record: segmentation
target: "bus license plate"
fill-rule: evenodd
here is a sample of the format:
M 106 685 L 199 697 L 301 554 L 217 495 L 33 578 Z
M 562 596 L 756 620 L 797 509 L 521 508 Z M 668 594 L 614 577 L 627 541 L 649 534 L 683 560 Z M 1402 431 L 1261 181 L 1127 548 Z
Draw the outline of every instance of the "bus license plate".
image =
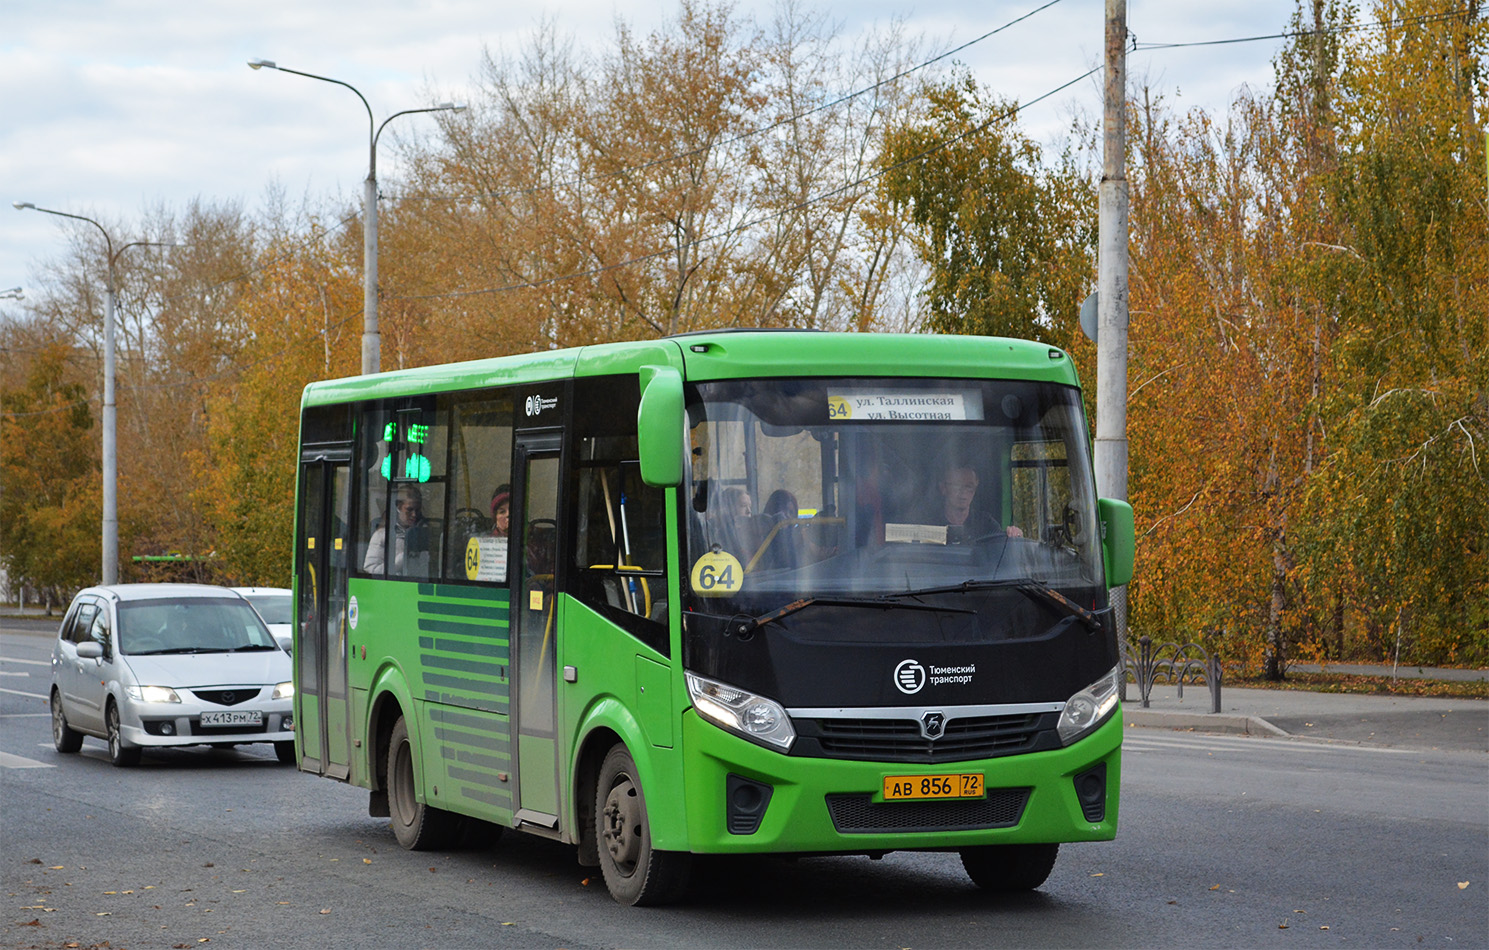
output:
M 884 777 L 883 794 L 885 800 L 982 798 L 984 794 L 983 773 L 962 773 L 955 774 L 910 776 L 906 775 Z
M 232 710 L 234 711 L 212 711 L 200 713 L 200 722 L 201 726 L 255 726 L 262 725 L 263 712 L 258 710 L 248 711 Z

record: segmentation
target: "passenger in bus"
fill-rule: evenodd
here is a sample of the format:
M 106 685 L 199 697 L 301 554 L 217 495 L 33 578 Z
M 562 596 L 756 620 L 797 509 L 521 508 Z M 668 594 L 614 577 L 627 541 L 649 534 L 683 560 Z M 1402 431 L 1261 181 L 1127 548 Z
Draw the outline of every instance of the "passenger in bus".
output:
M 954 461 L 945 468 L 938 482 L 938 491 L 941 501 L 939 509 L 930 513 L 929 523 L 943 523 L 948 526 L 947 543 L 965 542 L 1001 533 L 1011 537 L 1022 537 L 1023 533 L 1016 525 L 1005 528 L 990 513 L 972 507 L 979 485 L 978 475 L 972 466 Z
M 761 540 L 761 533 L 755 521 L 753 500 L 748 491 L 742 487 L 732 486 L 719 492 L 708 513 L 710 542 L 747 563 L 753 556 Z
M 511 486 L 505 483 L 497 487 L 493 495 L 490 508 L 492 516 L 491 536 L 504 538 L 510 535 L 511 497 Z
M 763 512 L 767 521 L 766 536 L 769 540 L 760 566 L 764 568 L 795 568 L 801 563 L 804 543 L 802 527 L 799 522 L 800 512 L 799 504 L 793 493 L 784 488 L 773 491 L 767 499 Z
M 362 570 L 372 573 L 414 576 L 427 576 L 429 559 L 427 522 L 422 512 L 422 494 L 416 485 L 402 485 L 396 490 L 395 501 L 396 514 L 393 523 L 392 563 L 390 572 L 387 562 L 386 525 L 381 526 L 371 535 Z

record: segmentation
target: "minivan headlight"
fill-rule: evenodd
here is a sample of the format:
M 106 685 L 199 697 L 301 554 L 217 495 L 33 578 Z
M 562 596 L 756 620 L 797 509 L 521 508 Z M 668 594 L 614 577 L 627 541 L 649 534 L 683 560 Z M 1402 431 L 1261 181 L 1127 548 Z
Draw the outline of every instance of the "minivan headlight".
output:
M 292 699 L 294 695 L 294 686 L 292 682 L 283 682 L 276 685 L 273 690 L 271 696 L 272 700 Z
M 1118 701 L 1120 679 L 1123 674 L 1123 667 L 1120 663 L 1103 677 L 1070 697 L 1066 702 L 1057 725 L 1057 732 L 1063 745 L 1067 746 L 1084 737 L 1104 722 L 1116 708 Z
M 131 685 L 125 687 L 126 692 L 131 699 L 141 702 L 154 703 L 180 703 L 181 701 L 178 695 L 172 688 L 159 686 L 145 685 Z
M 685 677 L 690 697 L 694 707 L 701 717 L 732 733 L 783 752 L 789 750 L 795 738 L 794 728 L 784 708 L 774 701 L 687 671 Z

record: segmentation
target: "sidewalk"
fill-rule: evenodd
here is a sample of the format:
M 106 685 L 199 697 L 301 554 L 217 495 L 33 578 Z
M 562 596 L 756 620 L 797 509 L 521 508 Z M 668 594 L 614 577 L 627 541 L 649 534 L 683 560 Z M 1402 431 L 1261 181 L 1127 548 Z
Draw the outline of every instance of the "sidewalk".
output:
M 1149 709 L 1143 708 L 1135 685 L 1129 683 L 1122 713 L 1125 722 L 1132 727 L 1318 739 L 1394 747 L 1489 752 L 1489 700 L 1363 695 L 1290 690 L 1222 687 L 1221 713 L 1210 713 L 1210 693 L 1205 685 L 1186 685 L 1182 701 L 1174 687 L 1158 684 L 1152 690 Z

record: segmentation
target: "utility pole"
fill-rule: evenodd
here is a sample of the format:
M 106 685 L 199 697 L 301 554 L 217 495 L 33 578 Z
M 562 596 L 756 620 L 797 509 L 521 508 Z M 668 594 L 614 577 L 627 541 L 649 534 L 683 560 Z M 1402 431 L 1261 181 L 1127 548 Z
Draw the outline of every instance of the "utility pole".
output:
M 1126 0 L 1105 0 L 1105 54 L 1103 172 L 1099 188 L 1097 383 L 1097 430 L 1094 449 L 1094 465 L 1099 495 L 1127 501 L 1128 461 L 1126 418 L 1128 339 L 1128 223 L 1129 193 L 1125 170 Z M 1126 586 L 1111 591 L 1120 636 L 1125 636 L 1127 615 Z

